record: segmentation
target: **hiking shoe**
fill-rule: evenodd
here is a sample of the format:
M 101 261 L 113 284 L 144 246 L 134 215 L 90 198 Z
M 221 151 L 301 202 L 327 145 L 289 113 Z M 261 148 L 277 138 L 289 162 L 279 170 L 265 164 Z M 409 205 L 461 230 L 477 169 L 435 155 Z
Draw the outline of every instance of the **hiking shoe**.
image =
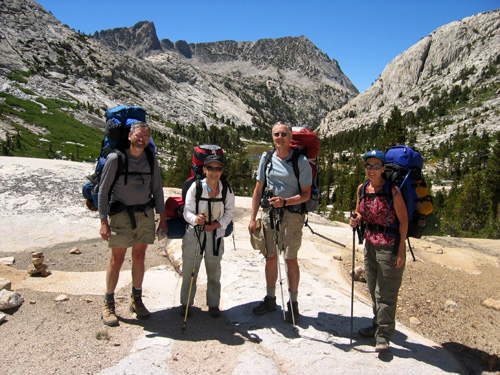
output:
M 209 307 L 209 313 L 212 318 L 219 318 L 221 316 L 221 312 L 219 308 L 220 307 Z
M 290 301 L 288 301 L 287 304 L 287 321 L 293 324 L 295 320 L 295 323 L 299 321 L 300 319 L 300 315 L 298 307 L 298 302 L 296 301 L 291 303 L 291 307 L 292 306 L 290 309 Z M 293 320 L 292 317 L 292 310 L 293 312 Z
M 271 312 L 277 310 L 276 299 L 276 297 L 274 297 L 266 296 L 262 302 L 259 305 L 252 309 L 253 313 L 257 315 L 262 315 L 268 312 Z
M 390 348 L 388 340 L 382 337 L 377 337 L 376 342 L 375 351 L 378 352 L 382 352 L 389 351 Z
M 358 332 L 362 337 L 369 338 L 375 337 L 375 336 L 378 326 L 374 324 L 372 324 L 372 325 L 368 327 L 360 328 Z
M 142 297 L 140 296 L 136 296 L 132 295 L 131 298 L 130 307 L 130 311 L 136 313 L 136 317 L 139 319 L 145 319 L 149 318 L 150 314 L 150 313 L 144 305 L 142 301 Z
M 105 300 L 104 303 L 103 309 L 101 313 L 101 318 L 104 324 L 108 326 L 118 326 L 119 322 L 115 312 L 115 302 L 113 301 L 109 301 Z

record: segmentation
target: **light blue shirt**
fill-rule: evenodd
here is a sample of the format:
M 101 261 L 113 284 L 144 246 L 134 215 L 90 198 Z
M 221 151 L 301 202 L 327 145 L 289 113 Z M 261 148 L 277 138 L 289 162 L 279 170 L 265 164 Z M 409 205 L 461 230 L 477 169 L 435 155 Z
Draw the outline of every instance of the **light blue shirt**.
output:
M 292 156 L 294 151 L 291 151 L 287 159 L 281 160 L 277 157 L 276 152 L 274 152 L 270 161 L 267 166 L 267 173 L 264 170 L 264 165 L 266 152 L 262 155 L 259 166 L 257 176 L 257 181 L 265 181 L 267 175 L 267 187 L 273 189 L 274 196 L 279 196 L 283 198 L 289 198 L 298 194 L 300 194 L 299 184 L 301 186 L 312 186 L 312 169 L 307 159 L 304 155 L 300 155 L 298 159 L 299 177 L 299 182 L 298 184 L 293 168 Z

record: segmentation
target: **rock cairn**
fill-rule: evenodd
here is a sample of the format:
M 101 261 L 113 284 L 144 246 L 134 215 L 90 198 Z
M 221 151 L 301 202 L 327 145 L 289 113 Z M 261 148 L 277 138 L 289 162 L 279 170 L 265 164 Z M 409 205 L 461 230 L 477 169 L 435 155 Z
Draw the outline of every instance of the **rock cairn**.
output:
M 44 256 L 43 252 L 36 252 L 32 253 L 32 262 L 29 266 L 28 269 L 28 273 L 30 276 L 37 275 L 44 277 L 48 276 L 51 273 L 48 271 L 48 267 L 44 262 Z

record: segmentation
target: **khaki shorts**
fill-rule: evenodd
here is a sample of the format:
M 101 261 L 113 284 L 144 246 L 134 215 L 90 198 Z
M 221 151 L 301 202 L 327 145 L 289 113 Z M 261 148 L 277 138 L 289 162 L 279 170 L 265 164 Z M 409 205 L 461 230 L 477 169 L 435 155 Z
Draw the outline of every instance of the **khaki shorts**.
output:
M 285 209 L 280 228 L 281 230 L 276 232 L 278 239 L 278 249 L 282 249 L 281 239 L 283 236 L 285 252 L 285 259 L 296 259 L 301 245 L 302 234 L 302 230 L 304 223 L 304 215 L 300 213 L 292 213 Z M 264 226 L 264 233 L 267 252 L 267 258 L 276 255 L 276 246 L 275 231 L 271 228 L 269 214 L 265 209 L 262 221 Z M 278 212 L 275 210 L 276 219 L 278 219 Z M 279 255 L 283 255 L 281 251 Z
M 155 217 L 153 208 L 149 208 L 144 212 L 134 212 L 137 229 L 132 229 L 132 224 L 129 215 L 127 211 L 120 212 L 110 217 L 111 236 L 108 245 L 111 248 L 126 248 L 131 247 L 135 244 L 153 244 L 155 239 Z

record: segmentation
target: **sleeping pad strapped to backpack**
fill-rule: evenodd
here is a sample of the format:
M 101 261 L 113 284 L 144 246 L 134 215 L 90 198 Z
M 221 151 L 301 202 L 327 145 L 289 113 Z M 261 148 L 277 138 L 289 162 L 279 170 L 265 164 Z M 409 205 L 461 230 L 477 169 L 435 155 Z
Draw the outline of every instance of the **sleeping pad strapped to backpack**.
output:
M 127 163 L 125 150 L 129 148 L 130 144 L 128 137 L 132 124 L 139 121 L 146 122 L 146 111 L 138 106 L 118 106 L 106 111 L 106 117 L 105 136 L 101 144 L 101 151 L 94 170 L 92 174 L 86 177 L 90 180 L 82 187 L 82 194 L 87 201 L 86 203 L 88 208 L 93 211 L 97 211 L 98 207 L 98 197 L 99 185 L 102 173 L 107 156 L 112 152 L 116 152 L 119 157 L 119 166 L 115 181 L 120 174 L 128 175 Z M 154 165 L 153 158 L 156 148 L 152 137 L 150 137 L 148 148 L 145 150 L 150 167 L 150 173 L 152 174 Z

